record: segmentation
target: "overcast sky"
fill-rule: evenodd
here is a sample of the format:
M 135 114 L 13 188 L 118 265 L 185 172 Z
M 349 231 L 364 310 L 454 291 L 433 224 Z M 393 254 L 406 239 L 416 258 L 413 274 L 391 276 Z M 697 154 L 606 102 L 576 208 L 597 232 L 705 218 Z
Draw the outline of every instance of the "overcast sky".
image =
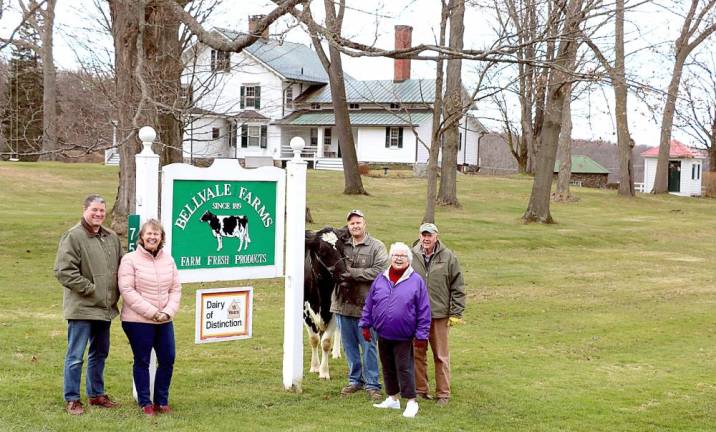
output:
M 393 27 L 398 24 L 413 26 L 413 44 L 435 42 L 439 24 L 440 6 L 438 0 L 348 0 L 349 7 L 344 24 L 344 36 L 383 48 L 393 48 Z M 57 13 L 56 62 L 60 68 L 77 68 L 75 53 L 78 49 L 77 39 L 91 41 L 92 48 L 111 50 L 112 42 L 108 36 L 103 38 L 96 34 L 87 35 L 86 28 L 98 15 L 91 0 L 59 0 Z M 612 91 L 609 87 L 595 88 L 573 106 L 574 125 L 573 138 L 616 140 L 611 109 Z M 662 42 L 675 38 L 681 21 L 651 5 L 647 5 L 640 10 L 628 14 L 627 35 L 633 47 L 644 44 L 643 40 L 662 43 L 661 51 L 666 52 L 667 47 Z M 627 67 L 633 78 L 662 89 L 666 87 L 672 64 L 669 58 L 646 49 L 629 59 Z M 227 0 L 210 19 L 211 24 L 245 32 L 249 15 L 266 13 L 272 9 L 271 2 L 264 0 L 250 0 L 232 1 Z M 661 108 L 653 110 L 630 94 L 629 122 L 632 135 L 637 144 L 658 145 Z M 393 59 L 363 57 L 343 59 L 346 72 L 358 79 L 393 79 Z M 469 8 L 466 14 L 465 47 L 482 48 L 495 38 L 483 12 Z M 433 78 L 435 74 L 433 61 L 412 61 L 412 78 Z M 488 120 L 495 117 L 495 111 L 486 103 L 479 103 L 477 113 L 488 127 L 497 128 L 497 124 Z M 475 71 L 479 65 L 474 62 L 463 62 L 464 84 L 469 88 L 474 81 Z M 310 44 L 308 36 L 299 28 L 295 28 L 286 35 L 289 40 Z M 6 13 L 0 23 L 6 32 L 12 18 L 12 13 Z M 278 32 L 288 27 L 285 20 L 272 26 L 271 31 Z M 672 136 L 687 143 L 691 142 L 685 134 L 675 130 Z M 322 2 L 318 2 L 314 9 L 320 12 Z

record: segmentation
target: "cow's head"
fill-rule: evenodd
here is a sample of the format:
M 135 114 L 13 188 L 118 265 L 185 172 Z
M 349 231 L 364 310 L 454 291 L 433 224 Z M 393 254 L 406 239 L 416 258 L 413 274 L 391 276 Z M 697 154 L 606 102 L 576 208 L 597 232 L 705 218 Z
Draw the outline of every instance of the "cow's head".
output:
M 321 267 L 323 271 L 330 273 L 334 281 L 338 284 L 342 283 L 341 275 L 347 271 L 345 260 L 344 246 L 343 242 L 339 239 L 339 233 L 331 227 L 326 227 L 315 233 L 306 232 L 305 239 L 306 249 L 316 257 L 317 264 Z
M 207 211 L 201 216 L 200 221 L 203 222 L 207 222 L 211 220 L 214 216 L 211 212 Z

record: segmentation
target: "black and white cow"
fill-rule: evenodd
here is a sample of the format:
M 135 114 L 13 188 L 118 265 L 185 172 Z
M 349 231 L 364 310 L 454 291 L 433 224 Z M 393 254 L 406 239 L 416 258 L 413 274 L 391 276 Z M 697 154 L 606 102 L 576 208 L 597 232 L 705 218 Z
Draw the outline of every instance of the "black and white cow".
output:
M 239 245 L 237 251 L 239 251 L 247 249 L 251 241 L 248 230 L 248 220 L 247 216 L 216 215 L 207 210 L 201 217 L 199 221 L 208 223 L 212 231 L 217 240 L 217 252 L 222 250 L 222 237 L 231 237 L 239 239 Z
M 328 361 L 329 351 L 332 351 L 332 358 L 340 358 L 340 333 L 336 331 L 336 322 L 330 310 L 332 293 L 337 286 L 341 286 L 340 275 L 347 271 L 343 249 L 343 239 L 350 235 L 347 230 L 327 227 L 317 232 L 306 231 L 305 236 L 304 295 L 304 320 L 312 350 L 310 372 L 319 372 L 319 379 L 330 379 Z M 319 343 L 322 353 L 319 362 Z

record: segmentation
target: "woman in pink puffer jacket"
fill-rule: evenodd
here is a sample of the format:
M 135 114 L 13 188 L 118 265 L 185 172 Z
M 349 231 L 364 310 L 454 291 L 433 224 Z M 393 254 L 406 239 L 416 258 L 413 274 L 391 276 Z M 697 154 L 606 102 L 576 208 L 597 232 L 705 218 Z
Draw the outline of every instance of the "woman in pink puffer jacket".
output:
M 153 416 L 157 413 L 169 413 L 168 396 L 176 350 L 173 325 L 172 320 L 180 307 L 181 289 L 174 259 L 162 249 L 165 239 L 165 231 L 157 219 L 150 219 L 142 225 L 136 250 L 124 256 L 119 267 L 118 283 L 123 302 L 121 313 L 122 327 L 129 340 L 134 355 L 133 376 L 137 392 L 139 406 L 146 415 Z M 156 352 L 158 363 L 154 386 L 154 402 L 150 401 L 150 390 L 149 365 L 152 348 Z

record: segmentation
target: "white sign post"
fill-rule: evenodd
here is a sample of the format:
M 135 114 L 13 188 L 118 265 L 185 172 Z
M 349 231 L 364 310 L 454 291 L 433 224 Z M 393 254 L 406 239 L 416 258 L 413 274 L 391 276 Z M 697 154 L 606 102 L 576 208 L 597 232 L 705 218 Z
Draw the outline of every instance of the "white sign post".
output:
M 156 132 L 151 126 L 145 126 L 140 129 L 138 134 L 143 146 L 143 150 L 135 156 L 136 169 L 135 174 L 135 213 L 139 215 L 139 227 L 150 218 L 157 218 L 158 212 L 159 178 L 159 156 L 153 152 L 151 146 L 156 137 Z M 157 366 L 157 359 L 155 351 L 152 348 L 149 367 L 150 377 L 150 399 L 153 400 L 154 383 Z M 133 395 L 135 400 L 138 401 L 138 397 L 134 380 L 133 382 Z
M 306 183 L 307 163 L 299 156 L 306 143 L 299 137 L 293 137 L 290 142 L 295 157 L 287 163 L 286 240 L 286 257 L 284 339 L 283 374 L 283 384 L 285 389 L 300 392 L 303 375 L 303 302 L 304 280 L 305 232 Z

